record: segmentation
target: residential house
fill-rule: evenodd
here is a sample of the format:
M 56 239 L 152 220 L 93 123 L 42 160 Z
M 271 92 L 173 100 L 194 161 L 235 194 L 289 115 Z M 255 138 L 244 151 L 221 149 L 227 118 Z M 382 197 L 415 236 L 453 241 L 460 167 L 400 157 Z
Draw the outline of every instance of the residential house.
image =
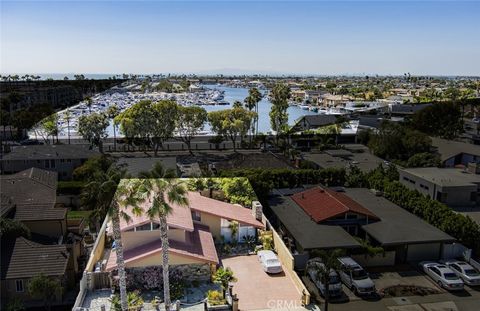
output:
M 440 138 L 432 137 L 432 145 L 440 156 L 441 161 L 443 166 L 448 167 L 454 167 L 458 165 L 462 165 L 463 167 L 467 167 L 469 163 L 480 163 L 480 146 L 462 142 L 442 139 Z
M 186 208 L 172 203 L 172 212 L 167 218 L 169 242 L 169 261 L 173 269 L 182 269 L 186 266 L 201 268 L 206 266 L 214 268 L 219 262 L 217 252 L 215 248 L 215 243 L 235 240 L 241 242 L 245 236 L 256 236 L 257 229 L 265 228 L 261 221 L 262 213 L 261 205 L 255 204 L 251 209 L 203 196 L 198 192 L 189 191 L 187 195 L 189 204 Z M 159 221 L 150 219 L 147 215 L 137 216 L 128 211 L 131 217 L 130 223 L 122 220 L 120 224 L 126 267 L 139 269 L 160 264 L 162 262 L 161 255 L 162 244 L 160 238 Z M 116 252 L 111 251 L 109 257 L 102 260 L 102 265 L 107 272 L 116 269 Z
M 161 163 L 162 167 L 167 170 L 170 169 L 174 171 L 178 175 L 177 161 L 176 157 L 164 157 L 134 158 L 129 158 L 123 157 L 117 160 L 118 165 L 125 168 L 128 174 L 132 176 L 138 176 L 142 172 L 148 172 L 152 170 L 157 163 Z
M 311 152 L 302 154 L 303 159 L 308 161 L 318 169 L 335 168 L 340 168 L 347 169 L 353 167 L 357 167 L 362 171 L 366 173 L 376 168 L 380 165 L 387 164 L 384 160 L 370 153 L 367 147 L 363 146 L 367 150 L 354 150 L 354 152 L 347 150 L 349 145 L 345 145 L 346 149 L 326 150 L 321 153 L 313 153 Z
M 415 112 L 419 111 L 431 105 L 430 103 L 426 103 L 424 104 L 389 104 L 389 112 L 391 116 L 395 116 L 404 117 L 412 116 Z
M 480 121 L 477 119 L 465 119 L 463 120 L 464 126 L 464 133 L 462 133 L 461 137 L 467 141 L 467 142 L 471 144 L 480 145 Z
M 331 189 L 318 186 L 309 189 L 275 190 L 269 198 L 269 205 L 273 214 L 272 222 L 288 245 L 295 259 L 295 264 L 298 269 L 304 268 L 311 251 L 317 249 L 333 249 L 337 248 L 346 249 L 352 254 L 361 253 L 362 246 L 357 238 L 365 240 L 374 245 L 380 245 L 390 253 L 383 264 L 391 264 L 417 260 L 438 259 L 443 243 L 453 242 L 453 238 L 389 201 L 379 196 L 367 189 L 355 188 L 346 188 Z
M 90 158 L 101 155 L 101 153 L 84 145 L 29 145 L 27 146 L 19 146 L 12 149 L 11 152 L 4 154 L 0 161 L 0 170 L 2 174 L 13 174 L 33 167 L 58 172 L 58 176 L 60 180 L 71 180 L 74 169 L 81 165 Z
M 37 306 L 42 302 L 29 296 L 26 289 L 30 278 L 42 273 L 48 276 L 58 278 L 66 288 L 72 288 L 75 284 L 75 275 L 80 269 L 78 259 L 82 254 L 82 236 L 67 231 L 67 223 L 66 219 L 67 209 L 56 203 L 57 173 L 36 168 L 31 168 L 13 175 L 0 175 L 1 199 L 2 203 L 1 212 L 2 218 L 23 223 L 30 231 L 30 237 L 17 237 L 3 236 L 1 246 L 2 260 L 1 264 L 2 304 L 14 298 L 20 298 L 26 306 Z M 55 304 L 62 303 L 64 296 L 58 293 Z
M 473 172 L 454 168 L 435 168 L 437 167 L 400 169 L 399 174 L 400 182 L 408 188 L 419 192 L 447 205 L 454 207 L 463 207 L 479 205 L 480 201 L 480 176 L 476 170 L 476 165 Z

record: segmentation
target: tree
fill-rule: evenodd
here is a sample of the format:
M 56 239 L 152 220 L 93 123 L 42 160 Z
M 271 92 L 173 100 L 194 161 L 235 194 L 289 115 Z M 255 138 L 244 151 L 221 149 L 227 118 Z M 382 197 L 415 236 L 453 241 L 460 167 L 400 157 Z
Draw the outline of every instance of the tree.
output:
M 224 193 L 227 198 L 231 203 L 235 203 L 240 204 L 244 206 L 251 206 L 253 200 L 256 200 L 256 196 L 247 178 L 225 178 L 220 181 L 220 188 Z
M 164 100 L 155 103 L 149 100 L 144 100 L 137 103 L 121 113 L 114 120 L 120 124 L 120 128 L 127 138 L 141 138 L 153 144 L 154 152 L 156 156 L 159 148 L 165 140 L 173 136 L 173 135 L 178 118 L 178 106 L 174 101 Z
M 179 106 L 178 110 L 177 131 L 179 135 L 181 140 L 186 144 L 189 152 L 193 155 L 191 148 L 191 142 L 194 137 L 202 130 L 204 125 L 207 120 L 208 115 L 205 109 L 197 106 Z
M 35 128 L 35 132 L 42 137 L 44 141 L 48 144 L 50 142 L 49 138 L 51 135 L 52 139 L 52 144 L 54 141 L 54 136 L 59 134 L 58 133 L 58 116 L 55 112 L 40 121 Z
M 78 124 L 78 132 L 82 135 L 84 139 L 88 140 L 91 144 L 99 147 L 99 151 L 103 154 L 103 146 L 102 139 L 107 138 L 108 134 L 106 130 L 109 124 L 109 122 L 105 114 L 101 113 L 92 113 L 88 115 L 83 115 L 79 117 Z
M 82 192 L 80 194 L 80 200 L 82 209 L 93 210 L 89 217 L 92 222 L 94 221 L 98 230 L 100 226 L 100 222 L 105 218 L 110 208 L 116 191 L 121 179 L 128 178 L 127 174 L 125 169 L 114 164 L 105 170 L 100 168 L 93 174 L 89 174 L 88 178 L 83 180 L 88 180 L 88 183 L 82 188 Z
M 91 112 L 91 108 L 93 104 L 93 101 L 91 97 L 86 97 L 85 101 L 86 103 L 87 108 L 88 106 L 89 112 L 90 114 Z M 79 80 L 76 77 L 74 78 L 77 80 Z
M 116 151 L 116 130 L 117 124 L 115 120 L 116 116 L 118 116 L 120 112 L 120 111 L 117 105 L 116 104 L 112 104 L 114 105 L 109 106 L 106 112 L 107 115 L 109 119 L 110 119 L 113 121 L 113 125 L 114 143 L 114 151 Z
M 119 183 L 112 200 L 110 207 L 107 212 L 112 221 L 112 228 L 114 239 L 116 256 L 117 258 L 117 266 L 119 281 L 121 307 L 122 311 L 128 311 L 128 298 L 126 284 L 126 277 L 125 264 L 123 254 L 123 245 L 121 237 L 120 218 L 123 218 L 126 222 L 130 221 L 130 217 L 128 213 L 125 212 L 125 209 L 139 205 L 138 204 L 138 199 L 134 188 L 130 187 L 130 184 L 127 179 L 122 179 Z
M 463 130 L 463 126 L 462 113 L 458 104 L 454 102 L 441 102 L 439 103 L 435 103 L 421 110 L 416 112 L 413 116 L 411 124 L 413 128 L 432 136 L 438 136 L 447 139 L 452 139 L 458 136 Z
M 233 272 L 229 267 L 225 268 L 223 267 L 219 267 L 213 276 L 213 282 L 219 284 L 220 284 L 221 287 L 223 292 L 223 297 L 224 299 L 226 295 L 226 291 L 230 282 L 236 282 L 237 280 L 233 273 Z
M 271 99 L 272 107 L 270 113 L 270 121 L 272 130 L 276 132 L 278 143 L 278 135 L 283 133 L 288 130 L 288 115 L 287 111 L 288 107 L 288 100 L 290 96 L 290 88 L 285 84 L 276 84 L 273 88 L 270 95 Z
M 159 172 L 157 163 L 156 169 L 151 174 L 143 175 L 150 178 L 132 180 L 131 186 L 134 190 L 138 203 L 132 206 L 132 212 L 137 215 L 146 214 L 152 220 L 158 220 L 160 224 L 160 237 L 162 245 L 162 266 L 164 294 L 165 309 L 169 311 L 171 302 L 170 295 L 169 268 L 169 257 L 168 253 L 169 249 L 168 230 L 167 216 L 172 213 L 174 204 L 183 207 L 188 207 L 187 190 L 184 182 L 178 179 L 166 178 L 156 178 Z M 147 203 L 148 207 L 145 212 L 140 203 Z
M 28 284 L 28 291 L 31 296 L 35 298 L 42 299 L 46 310 L 50 310 L 52 302 L 56 299 L 57 294 L 61 293 L 62 289 L 61 285 L 58 279 L 48 277 L 42 273 L 41 273 L 31 279 Z
M 208 112 L 208 119 L 211 125 L 212 129 L 217 135 L 222 136 L 232 141 L 233 147 L 236 153 L 236 141 L 238 137 L 243 138 L 247 133 L 252 121 L 256 114 L 256 113 L 248 111 L 242 108 L 234 108 L 230 109 Z
M 64 113 L 64 118 L 67 122 L 67 128 L 68 144 L 70 144 L 70 122 L 72 118 L 72 115 L 69 109 L 66 109 Z
M 322 281 L 324 285 L 325 291 L 325 306 L 324 310 L 328 311 L 329 297 L 329 289 L 330 279 L 333 271 L 340 269 L 340 264 L 337 258 L 343 256 L 343 250 L 339 249 L 335 249 L 333 250 L 317 250 L 313 251 L 313 256 L 319 257 L 321 264 L 313 264 L 312 268 L 316 269 L 318 279 Z
M 30 229 L 25 225 L 21 222 L 13 219 L 1 217 L 0 220 L 0 237 L 3 239 L 15 239 L 22 236 L 26 238 L 30 238 L 31 234 Z
M 441 165 L 441 161 L 439 156 L 435 154 L 429 153 L 419 153 L 410 157 L 407 162 L 406 166 L 409 167 L 438 167 Z
M 252 128 L 252 132 L 255 134 L 259 133 L 258 132 L 258 105 L 262 98 L 262 94 L 260 92 L 257 88 L 250 88 L 249 90 L 249 94 L 245 100 L 245 103 L 248 110 L 251 111 L 255 108 L 255 113 L 257 114 L 254 119 L 254 125 Z

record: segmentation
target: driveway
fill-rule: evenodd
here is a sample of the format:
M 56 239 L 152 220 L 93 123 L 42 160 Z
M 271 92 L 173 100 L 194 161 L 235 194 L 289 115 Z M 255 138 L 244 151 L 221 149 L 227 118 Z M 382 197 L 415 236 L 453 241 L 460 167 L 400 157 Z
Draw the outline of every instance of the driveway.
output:
M 233 292 L 239 299 L 239 310 L 289 309 L 301 308 L 301 294 L 297 289 L 293 281 L 291 276 L 287 271 L 283 273 L 275 275 L 269 275 L 264 272 L 256 256 L 239 256 L 222 259 L 222 263 L 224 267 L 228 267 L 232 269 L 237 280 L 233 285 Z

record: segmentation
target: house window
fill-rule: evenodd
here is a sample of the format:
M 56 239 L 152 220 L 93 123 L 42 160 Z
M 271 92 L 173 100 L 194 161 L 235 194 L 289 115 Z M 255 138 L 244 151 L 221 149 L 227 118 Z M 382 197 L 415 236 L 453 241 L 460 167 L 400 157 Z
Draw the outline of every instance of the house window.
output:
M 191 212 L 192 218 L 195 221 L 201 221 L 201 213 L 197 211 L 193 211 Z
M 56 164 L 55 166 L 55 160 L 50 160 L 50 164 L 51 168 L 55 168 Z
M 135 231 L 150 231 L 151 229 L 151 223 L 149 223 L 139 226 L 135 227 Z
M 24 292 L 24 287 L 23 280 L 16 280 L 16 292 Z
M 158 223 L 152 223 L 152 230 L 159 230 L 160 226 L 160 224 Z
M 45 160 L 45 166 L 43 167 L 47 168 L 50 168 L 50 161 L 49 160 Z
M 346 218 L 347 219 L 358 219 L 358 215 L 356 214 L 351 214 L 347 213 Z

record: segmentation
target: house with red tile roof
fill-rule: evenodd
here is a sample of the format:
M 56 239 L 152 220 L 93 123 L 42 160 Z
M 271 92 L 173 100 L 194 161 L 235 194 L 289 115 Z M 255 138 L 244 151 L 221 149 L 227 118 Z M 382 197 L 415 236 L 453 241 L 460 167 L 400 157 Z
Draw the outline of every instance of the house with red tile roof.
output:
M 203 196 L 197 191 L 187 191 L 188 206 L 181 206 L 171 203 L 172 211 L 167 218 L 169 241 L 169 257 L 170 265 L 208 264 L 217 265 L 219 261 L 215 246 L 216 242 L 236 240 L 240 242 L 246 236 L 255 236 L 257 229 L 263 229 L 264 225 L 261 220 L 262 212 L 258 213 L 257 207 L 249 208 Z M 162 244 L 160 238 L 159 221 L 150 218 L 146 215 L 136 215 L 128 210 L 124 210 L 131 217 L 128 222 L 122 219 L 120 223 L 125 263 L 127 268 L 139 268 L 158 265 L 162 262 L 161 256 Z M 106 261 L 105 270 L 111 271 L 116 269 L 116 254 L 113 250 Z M 231 228 L 232 222 L 239 228 L 233 236 Z M 106 231 L 111 233 L 111 227 Z M 141 207 L 146 210 L 147 206 Z

